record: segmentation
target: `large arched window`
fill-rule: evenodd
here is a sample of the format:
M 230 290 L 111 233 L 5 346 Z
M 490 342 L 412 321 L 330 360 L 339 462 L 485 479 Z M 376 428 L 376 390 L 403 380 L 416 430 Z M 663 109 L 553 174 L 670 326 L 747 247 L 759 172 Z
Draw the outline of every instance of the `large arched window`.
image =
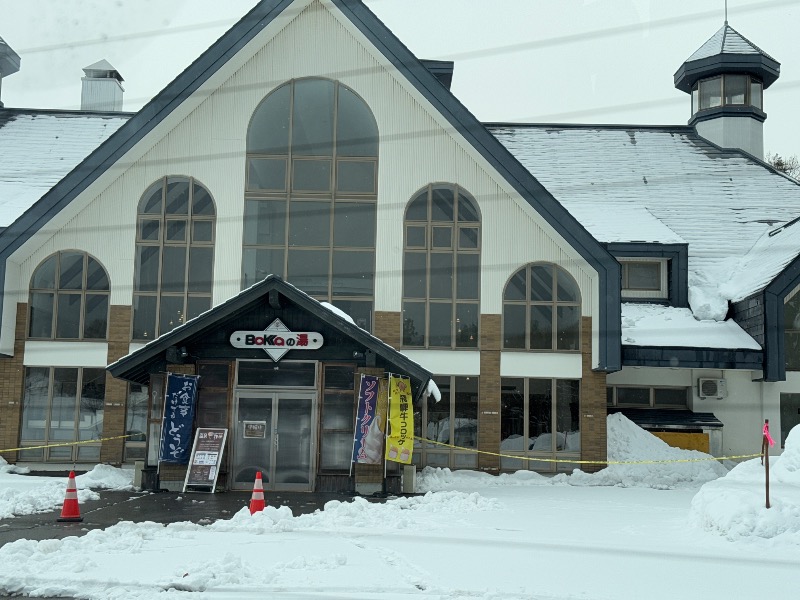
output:
M 102 265 L 95 259 L 83 252 L 73 251 L 61 251 L 44 260 L 34 271 L 30 286 L 30 313 L 28 334 L 30 338 L 78 340 L 106 340 L 109 306 L 109 279 Z
M 152 340 L 211 308 L 215 218 L 214 202 L 208 191 L 193 178 L 169 176 L 159 180 L 147 190 L 140 201 L 138 210 L 133 301 L 133 340 Z
M 426 187 L 408 205 L 404 221 L 405 229 L 403 278 L 403 347 L 477 348 L 480 307 L 480 217 L 476 204 L 459 186 L 451 184 L 434 184 Z
M 534 264 L 522 268 L 513 275 L 507 284 L 504 292 L 503 315 L 503 349 L 563 351 L 580 351 L 581 300 L 578 285 L 568 272 L 560 267 L 550 264 Z
M 374 299 L 378 139 L 377 125 L 369 108 L 352 90 L 337 82 L 324 79 L 300 79 L 284 84 L 266 97 L 253 114 L 247 135 L 247 178 L 245 198 L 242 277 L 243 287 L 248 287 L 270 274 L 280 275 L 313 297 L 330 302 L 347 313 L 364 329 L 371 330 Z

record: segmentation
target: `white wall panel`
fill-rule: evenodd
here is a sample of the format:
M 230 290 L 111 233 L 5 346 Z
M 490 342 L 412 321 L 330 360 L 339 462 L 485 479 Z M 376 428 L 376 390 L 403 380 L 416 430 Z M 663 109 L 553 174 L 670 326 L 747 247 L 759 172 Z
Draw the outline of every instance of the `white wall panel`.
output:
M 42 341 L 29 341 L 25 343 L 24 358 L 24 365 L 29 366 L 84 367 L 92 367 L 105 368 L 108 363 L 108 344 L 104 342 L 64 342 Z
M 502 377 L 560 378 L 581 379 L 583 375 L 582 370 L 582 356 L 578 354 L 553 353 L 502 352 L 500 371 Z
M 583 293 L 583 315 L 595 315 L 600 299 L 596 297 L 597 275 L 507 183 L 500 179 L 486 161 L 449 125 L 405 79 L 392 72 L 386 58 L 365 45 L 365 38 L 343 16 L 331 14 L 315 0 L 290 24 L 280 19 L 256 36 L 245 48 L 139 143 L 121 162 L 98 180 L 45 229 L 16 253 L 20 274 L 7 284 L 26 290 L 33 268 L 53 252 L 66 249 L 86 250 L 107 268 L 112 282 L 112 304 L 130 304 L 134 260 L 136 207 L 148 185 L 166 175 L 194 176 L 207 187 L 215 200 L 217 212 L 214 305 L 224 301 L 239 290 L 245 164 L 244 159 L 246 129 L 255 107 L 275 87 L 292 78 L 308 76 L 328 77 L 342 81 L 364 98 L 376 117 L 380 134 L 376 310 L 400 311 L 402 288 L 402 222 L 406 204 L 420 188 L 432 182 L 456 182 L 475 197 L 482 215 L 482 313 L 501 313 L 503 287 L 512 273 L 530 261 L 558 262 L 575 277 Z
M 433 374 L 438 375 L 478 376 L 480 372 L 480 352 L 474 351 L 430 350 L 403 350 L 403 354 L 423 367 Z

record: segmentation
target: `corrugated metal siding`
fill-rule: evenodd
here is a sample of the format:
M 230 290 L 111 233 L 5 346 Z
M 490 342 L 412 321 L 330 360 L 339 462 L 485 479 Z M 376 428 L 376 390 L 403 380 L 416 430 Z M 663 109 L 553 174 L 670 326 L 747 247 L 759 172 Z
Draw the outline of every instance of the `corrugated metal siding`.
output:
M 482 212 L 482 313 L 501 313 L 503 286 L 512 273 L 529 261 L 550 261 L 559 263 L 575 277 L 583 293 L 583 315 L 591 315 L 597 303 L 592 300 L 593 270 L 557 236 L 538 214 L 514 194 L 508 185 L 498 179 L 478 153 L 462 146 L 462 141 L 443 118 L 432 116 L 420 94 L 395 74 L 385 72 L 386 60 L 372 55 L 357 39 L 361 34 L 332 16 L 316 1 L 270 42 L 265 39 L 270 32 L 262 32 L 243 52 L 255 53 L 235 72 L 229 73 L 224 83 L 186 115 L 178 108 L 142 145 L 166 130 L 136 161 L 124 168 L 116 179 L 92 199 L 73 201 L 75 216 L 59 228 L 38 234 L 39 247 L 23 260 L 18 285 L 26 290 L 33 268 L 55 250 L 74 248 L 89 252 L 104 264 L 112 280 L 112 304 L 130 304 L 133 275 L 136 205 L 149 185 L 164 175 L 194 176 L 210 191 L 216 202 L 217 215 L 214 304 L 218 304 L 238 291 L 241 266 L 245 135 L 253 110 L 272 89 L 293 77 L 318 76 L 338 79 L 361 95 L 375 114 L 381 137 L 379 165 L 379 201 L 376 295 L 376 310 L 400 310 L 403 226 L 404 208 L 416 191 L 431 182 L 456 182 L 474 196 Z

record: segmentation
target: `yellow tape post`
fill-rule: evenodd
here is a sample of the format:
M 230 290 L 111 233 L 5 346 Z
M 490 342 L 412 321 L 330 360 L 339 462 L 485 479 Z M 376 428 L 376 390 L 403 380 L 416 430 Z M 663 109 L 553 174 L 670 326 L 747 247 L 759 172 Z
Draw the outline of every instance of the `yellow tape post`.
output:
M 459 450 L 482 454 L 519 460 L 554 463 L 585 464 L 620 465 L 629 464 L 658 464 L 681 463 L 712 461 L 756 458 L 762 456 L 761 453 L 749 455 L 730 456 L 687 459 L 663 460 L 619 461 L 594 461 L 570 459 L 554 459 L 531 457 L 498 453 L 462 447 L 457 446 L 414 436 L 415 440 L 420 442 L 433 444 Z
M 45 445 L 18 447 L 19 448 L 0 449 L 0 454 L 5 453 L 27 450 L 78 445 L 94 443 L 104 441 L 131 437 L 136 434 L 127 434 L 127 435 L 108 437 L 88 440 Z

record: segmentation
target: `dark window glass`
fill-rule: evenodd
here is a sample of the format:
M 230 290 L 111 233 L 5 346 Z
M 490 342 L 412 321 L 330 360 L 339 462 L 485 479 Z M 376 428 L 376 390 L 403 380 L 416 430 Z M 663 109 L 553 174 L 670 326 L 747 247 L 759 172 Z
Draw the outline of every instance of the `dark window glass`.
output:
M 166 221 L 166 241 L 171 242 L 182 242 L 186 241 L 187 229 L 187 222 L 184 218 L 179 220 L 171 219 Z
M 186 319 L 189 320 L 194 318 L 207 311 L 211 308 L 211 298 L 208 296 L 197 296 L 199 297 L 189 296 L 187 302 L 187 314 Z
M 163 250 L 163 261 L 161 277 L 161 292 L 175 292 L 179 293 L 185 291 L 186 281 L 186 246 L 165 246 Z
M 286 204 L 285 200 L 247 200 L 245 204 L 244 238 L 245 244 L 272 245 L 285 245 Z
M 289 217 L 289 246 L 330 246 L 330 213 L 331 205 L 330 201 L 320 202 L 309 202 L 293 201 L 290 206 Z
M 479 283 L 480 279 L 479 262 L 480 258 L 478 254 L 459 254 L 457 258 L 458 261 L 456 283 L 457 281 L 457 298 L 475 300 L 479 299 Z
M 151 292 L 158 290 L 160 249 L 158 246 L 139 246 L 136 250 L 136 257 L 134 287 L 134 291 Z
M 310 295 L 317 296 L 328 296 L 329 250 L 290 250 L 288 256 L 288 262 L 287 277 L 289 281 Z
M 573 278 L 562 271 L 557 270 L 557 290 L 556 301 L 576 302 L 579 301 L 580 293 L 577 285 Z
M 452 188 L 448 187 L 433 187 L 431 191 L 431 220 L 435 222 L 440 221 L 445 221 L 449 222 L 454 220 L 454 193 Z
M 251 153 L 274 154 L 287 154 L 289 145 L 289 125 L 290 115 L 291 85 L 284 85 L 273 92 L 261 103 L 254 113 L 248 130 L 247 141 L 247 151 Z
M 167 296 L 163 295 L 160 297 L 159 318 L 159 330 L 162 335 L 181 325 L 185 322 L 186 318 L 184 310 L 184 298 L 181 296 Z
M 429 331 L 429 346 L 434 347 L 450 347 L 452 343 L 452 305 L 448 303 L 429 303 L 430 316 Z
M 427 191 L 416 197 L 409 205 L 406 214 L 406 220 L 411 221 L 428 221 L 428 193 Z
M 737 104 L 740 105 L 745 104 L 747 91 L 748 79 L 747 75 L 725 75 L 724 79 L 725 95 L 725 105 Z
M 109 281 L 106 272 L 99 262 L 91 257 L 88 257 L 87 264 L 87 275 L 86 290 L 109 290 Z
M 351 91 L 344 87 L 340 86 L 338 100 L 337 129 L 337 151 L 340 156 L 377 156 L 378 152 L 377 142 L 378 138 L 378 132 L 376 123 L 366 104 Z
M 456 346 L 461 347 L 476 348 L 478 344 L 478 321 L 479 317 L 477 304 L 470 304 L 458 303 L 456 309 Z
M 616 387 L 616 389 L 618 406 L 650 406 L 650 388 L 645 388 Z
M 278 364 L 264 361 L 239 361 L 238 366 L 238 386 L 260 386 L 267 385 L 271 386 L 314 387 L 316 367 L 314 362 L 304 362 L 282 361 Z
M 403 346 L 423 346 L 425 337 L 425 303 L 421 302 L 403 302 Z
M 106 294 L 101 295 L 95 294 L 87 294 L 85 301 L 84 326 L 83 338 L 98 339 L 105 339 L 107 332 L 107 326 L 109 303 L 109 296 Z
M 133 301 L 134 316 L 133 321 L 133 339 L 144 340 L 151 340 L 156 338 L 155 331 L 155 327 L 157 311 L 157 296 L 134 296 Z
M 458 249 L 478 249 L 479 233 L 479 229 L 475 227 L 459 227 L 459 234 Z
M 31 293 L 30 298 L 30 314 L 29 337 L 34 338 L 50 338 L 52 335 L 54 300 L 54 295 L 50 293 Z
M 140 208 L 139 212 L 143 214 L 153 214 L 160 215 L 162 211 L 163 188 L 161 182 L 152 186 L 145 193 L 140 204 Z
M 229 366 L 227 363 L 212 363 L 200 362 L 198 365 L 198 374 L 201 378 L 199 382 L 200 389 L 207 388 L 228 388 Z
M 452 298 L 453 292 L 453 253 L 432 253 L 430 256 L 430 267 L 429 294 L 430 298 L 443 299 Z
M 427 248 L 426 233 L 426 228 L 423 226 L 406 226 L 406 246 L 409 248 Z
M 322 192 L 329 191 L 331 187 L 331 160 L 295 160 L 293 163 L 293 181 L 292 186 L 293 190 Z
M 458 195 L 458 222 L 466 222 L 479 223 L 480 221 L 477 209 L 476 208 L 471 200 L 460 192 Z
M 352 366 L 325 366 L 325 389 L 354 390 L 354 371 Z
M 60 289 L 80 290 L 83 286 L 83 277 L 84 255 L 82 254 L 67 252 L 62 252 L 59 258 L 60 265 L 59 286 Z
M 638 290 L 657 291 L 661 289 L 660 263 L 654 262 L 640 262 L 627 262 L 623 264 L 625 275 L 625 289 L 634 290 Z
M 505 305 L 503 315 L 503 342 L 504 348 L 513 349 L 524 349 L 526 345 L 526 308 L 524 305 Z
M 189 208 L 189 192 L 190 188 L 189 181 L 184 179 L 176 179 L 170 178 L 167 181 L 166 194 L 166 200 L 165 215 L 184 215 L 188 214 Z
M 57 311 L 56 337 L 60 339 L 78 339 L 80 335 L 81 303 L 83 297 L 79 294 L 69 294 L 59 293 Z
M 192 247 L 190 250 L 189 273 L 188 278 L 188 292 L 206 293 L 210 294 L 212 290 L 212 273 L 208 266 L 212 264 L 213 258 L 213 247 Z
M 215 214 L 214 204 L 210 194 L 207 190 L 196 182 L 194 182 L 192 186 L 192 216 L 206 216 L 213 217 Z
M 248 163 L 247 190 L 286 190 L 286 181 L 287 159 L 283 158 L 277 159 L 255 158 L 249 158 Z
M 539 265 L 531 267 L 531 288 L 530 301 L 542 301 L 549 302 L 553 300 L 553 271 L 551 266 L 547 265 Z
M 334 247 L 354 247 L 375 248 L 376 207 L 375 203 L 362 203 L 336 202 L 334 206 Z
M 294 87 L 292 136 L 292 154 L 299 155 L 332 156 L 333 147 L 333 115 L 331 109 L 333 105 L 334 84 L 330 81 L 320 79 L 296 80 Z
M 688 407 L 688 396 L 686 388 L 654 388 L 654 406 L 669 406 Z
M 56 277 L 55 275 L 58 264 L 57 254 L 48 258 L 36 268 L 32 277 L 31 286 L 32 289 L 55 289 Z
M 721 106 L 722 102 L 722 76 L 700 81 L 699 85 L 700 109 L 706 109 Z
M 350 300 L 343 300 L 335 297 L 332 304 L 339 309 L 352 318 L 353 322 L 359 327 L 367 331 L 372 331 L 372 301 Z
M 750 104 L 755 107 L 761 109 L 763 100 L 762 99 L 762 92 L 763 88 L 761 82 L 751 81 L 750 88 Z
M 333 296 L 371 296 L 374 285 L 373 277 L 374 269 L 374 252 L 333 251 L 332 288 Z
M 193 226 L 191 243 L 213 242 L 213 232 L 214 226 L 213 221 L 207 220 L 193 220 L 192 225 Z
M 372 161 L 337 161 L 337 190 L 342 192 L 363 193 L 373 194 L 376 190 L 376 163 Z
M 530 315 L 530 349 L 544 349 L 549 350 L 553 348 L 553 330 L 552 328 L 553 310 L 552 306 L 547 305 L 543 306 L 537 305 L 532 305 Z
M 262 280 L 272 273 L 283 277 L 284 271 L 284 249 L 255 249 L 247 248 L 244 250 L 243 263 L 243 272 L 244 276 L 243 283 L 245 288 L 250 286 Z
M 556 334 L 557 338 L 556 349 L 561 350 L 579 350 L 580 314 L 580 308 L 577 306 L 557 306 L 557 330 Z
M 405 252 L 403 277 L 404 281 L 404 296 L 408 298 L 426 298 L 426 269 L 427 254 L 418 252 Z
M 524 301 L 526 298 L 526 291 L 527 287 L 526 280 L 526 272 L 524 268 L 513 275 L 506 286 L 504 293 L 504 300 L 519 300 Z

